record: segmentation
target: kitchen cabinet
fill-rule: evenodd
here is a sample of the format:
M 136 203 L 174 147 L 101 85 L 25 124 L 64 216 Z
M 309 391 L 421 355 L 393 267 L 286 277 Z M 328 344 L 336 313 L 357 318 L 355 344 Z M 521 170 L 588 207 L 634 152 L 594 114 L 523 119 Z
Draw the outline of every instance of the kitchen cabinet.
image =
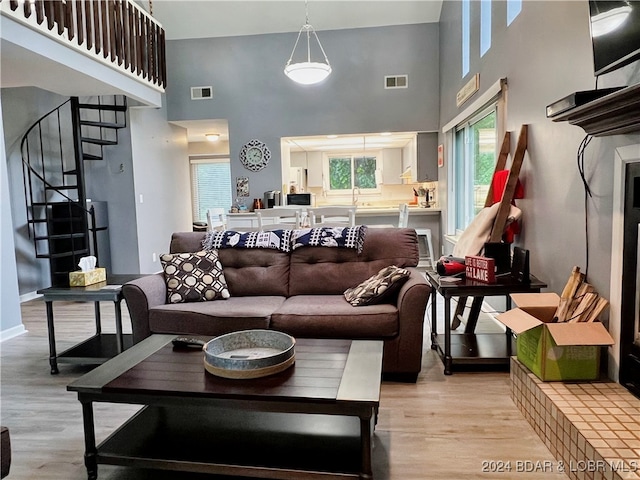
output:
M 417 144 L 416 167 L 415 169 L 412 168 L 413 179 L 418 182 L 431 181 L 438 181 L 437 153 L 438 141 L 438 132 L 421 132 L 417 134 Z
M 382 180 L 384 185 L 398 184 L 402 183 L 401 175 L 403 166 L 402 162 L 403 158 L 401 149 L 382 149 Z
M 323 187 L 323 177 L 322 152 L 307 152 L 307 187 Z

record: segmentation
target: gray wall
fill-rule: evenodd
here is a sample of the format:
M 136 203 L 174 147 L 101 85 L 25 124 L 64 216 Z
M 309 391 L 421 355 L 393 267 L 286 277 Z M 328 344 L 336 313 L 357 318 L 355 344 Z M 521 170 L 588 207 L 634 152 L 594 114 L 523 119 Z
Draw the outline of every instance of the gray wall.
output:
M 33 242 L 28 233 L 24 186 L 20 148 L 20 140 L 29 127 L 43 115 L 64 102 L 67 98 L 33 87 L 16 88 L 2 89 L 2 113 L 4 125 L 4 136 L 7 160 L 7 167 L 9 179 L 9 192 L 11 200 L 11 211 L 13 226 L 19 290 L 21 296 L 33 292 L 38 289 L 50 286 L 48 261 L 44 259 L 36 259 Z
M 470 75 L 461 78 L 461 2 L 445 1 L 442 9 L 440 46 L 441 64 L 440 95 L 440 125 L 445 125 L 466 107 L 456 108 L 455 95 L 474 73 L 480 73 L 480 94 L 501 77 L 508 78 L 508 91 L 506 128 L 514 132 L 512 152 L 521 124 L 529 124 L 529 146 L 520 178 L 525 188 L 525 198 L 516 202 L 523 211 L 523 230 L 516 243 L 531 251 L 532 272 L 547 283 L 552 291 L 561 292 L 574 264 L 585 270 L 585 251 L 583 189 L 576 166 L 577 149 L 585 134 L 581 128 L 562 123 L 555 123 L 545 117 L 545 106 L 575 91 L 595 88 L 591 54 L 587 2 L 563 1 L 524 1 L 521 14 L 506 28 L 506 2 L 494 2 L 493 21 L 493 39 L 490 51 L 481 59 L 479 55 L 478 34 L 479 2 L 471 2 L 473 24 Z M 593 196 L 589 201 L 589 247 L 590 253 L 589 280 L 603 296 L 608 298 L 610 277 L 613 168 L 614 148 L 620 145 L 640 142 L 640 135 L 595 138 L 587 149 L 585 157 L 586 170 Z M 631 65 L 622 71 L 601 78 L 598 86 L 629 85 L 640 81 L 636 65 Z
M 18 293 L 16 262 L 13 233 L 11 203 L 10 199 L 4 135 L 0 135 L 0 253 L 0 334 L 10 331 L 23 330 L 21 318 L 21 314 Z M 0 130 L 3 130 L 3 118 L 0 114 Z M 0 92 L 0 105 L 2 102 L 2 96 Z
M 171 41 L 167 42 L 168 85 L 167 100 L 169 120 L 228 119 L 232 178 L 239 176 L 249 176 L 251 198 L 262 197 L 264 190 L 279 189 L 282 183 L 280 164 L 280 137 L 336 133 L 360 133 L 386 131 L 436 130 L 439 122 L 438 70 L 438 24 L 421 24 L 403 26 L 317 32 L 334 71 L 323 84 L 312 86 L 301 86 L 288 79 L 282 71 L 296 39 L 297 33 Z M 271 163 L 263 170 L 255 174 L 243 168 L 237 157 L 243 144 L 255 138 L 266 143 L 272 152 Z M 384 90 L 384 75 L 409 74 L 409 89 Z M 214 96 L 212 100 L 190 100 L 190 87 L 213 85 Z

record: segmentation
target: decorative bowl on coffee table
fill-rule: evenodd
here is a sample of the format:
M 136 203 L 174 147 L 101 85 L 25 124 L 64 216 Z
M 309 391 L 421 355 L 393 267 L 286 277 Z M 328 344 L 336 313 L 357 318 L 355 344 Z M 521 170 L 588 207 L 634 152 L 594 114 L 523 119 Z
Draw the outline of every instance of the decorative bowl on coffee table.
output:
M 235 332 L 215 337 L 204 345 L 204 367 L 209 373 L 221 377 L 235 379 L 245 379 L 258 378 L 281 372 L 293 365 L 295 361 L 295 339 L 291 336 L 284 333 L 272 330 L 263 330 L 255 329 Z

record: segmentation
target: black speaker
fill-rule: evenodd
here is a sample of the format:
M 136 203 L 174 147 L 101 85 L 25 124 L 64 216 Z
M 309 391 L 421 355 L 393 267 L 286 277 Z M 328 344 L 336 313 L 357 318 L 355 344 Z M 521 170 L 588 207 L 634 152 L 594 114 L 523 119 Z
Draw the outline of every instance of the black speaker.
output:
M 496 274 L 501 274 L 510 272 L 511 268 L 511 263 L 510 244 L 499 242 L 493 243 L 484 243 L 484 257 L 493 258 L 495 261 Z

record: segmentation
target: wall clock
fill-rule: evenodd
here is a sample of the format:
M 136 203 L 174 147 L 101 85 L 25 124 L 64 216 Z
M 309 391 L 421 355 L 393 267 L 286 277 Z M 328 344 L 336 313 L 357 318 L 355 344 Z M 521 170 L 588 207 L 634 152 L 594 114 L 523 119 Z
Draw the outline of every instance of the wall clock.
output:
M 270 151 L 264 143 L 255 139 L 246 143 L 242 148 L 240 152 L 240 161 L 246 169 L 256 172 L 266 167 L 270 159 L 271 155 Z

